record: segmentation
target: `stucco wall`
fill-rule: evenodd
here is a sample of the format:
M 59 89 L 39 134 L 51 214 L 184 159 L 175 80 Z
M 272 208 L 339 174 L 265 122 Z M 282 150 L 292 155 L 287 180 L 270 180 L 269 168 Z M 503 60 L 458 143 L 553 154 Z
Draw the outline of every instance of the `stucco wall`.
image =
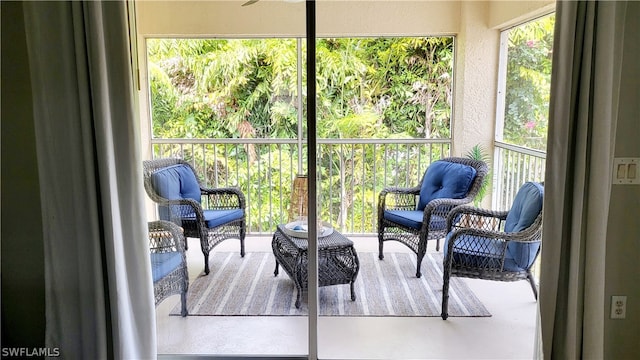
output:
M 555 7 L 555 1 L 550 0 L 530 1 L 471 1 L 379 0 L 317 0 L 317 32 L 319 36 L 357 35 L 432 35 L 457 33 L 460 29 L 461 23 L 460 13 L 463 4 L 471 2 L 481 3 L 488 7 L 488 11 L 484 13 L 484 26 L 494 29 L 502 29 L 553 11 Z M 305 29 L 305 8 L 304 1 L 295 2 L 283 0 L 262 0 L 250 6 L 242 7 L 243 1 L 193 1 L 183 0 L 161 1 L 145 1 L 137 2 L 139 33 L 149 35 L 170 35 L 239 36 L 303 36 Z
M 458 34 L 456 61 L 454 104 L 453 143 L 453 155 L 462 156 L 472 147 L 478 143 L 486 149 L 491 149 L 495 126 L 494 122 L 495 114 L 499 44 L 499 31 L 487 28 L 485 21 L 488 15 L 488 8 L 483 2 L 464 2 L 461 11 L 461 28 Z
M 137 4 L 138 20 L 138 32 L 146 36 L 162 35 L 221 36 L 239 37 L 248 36 L 305 36 L 305 2 L 292 2 L 268 0 L 262 0 L 252 5 L 244 7 L 237 1 L 142 1 Z M 451 1 L 348 1 L 323 0 L 316 2 L 317 36 L 414 35 L 422 35 L 453 34 L 458 31 L 460 2 Z
M 555 1 L 546 0 L 542 1 L 515 1 L 491 1 L 490 6 L 487 27 L 501 30 L 518 24 L 537 16 L 542 16 L 555 10 Z

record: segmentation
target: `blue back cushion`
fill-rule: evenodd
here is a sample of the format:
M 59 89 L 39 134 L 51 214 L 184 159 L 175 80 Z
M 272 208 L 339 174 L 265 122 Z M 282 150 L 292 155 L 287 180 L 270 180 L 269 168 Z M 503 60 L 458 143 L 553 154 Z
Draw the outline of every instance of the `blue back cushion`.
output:
M 182 164 L 178 164 L 160 170 L 152 174 L 151 179 L 154 188 L 159 195 L 167 199 L 172 200 L 189 198 L 201 202 L 201 193 L 199 185 L 194 173 L 189 166 Z M 159 208 L 160 218 L 165 220 L 169 220 L 169 208 L 160 206 Z
M 532 224 L 542 209 L 544 189 L 540 184 L 532 182 L 527 182 L 521 186 L 514 200 L 505 222 L 505 232 L 516 232 L 524 230 Z
M 417 210 L 422 211 L 431 200 L 441 198 L 452 198 L 457 199 L 465 197 L 471 186 L 476 175 L 476 171 L 473 167 L 462 164 L 439 160 L 432 163 L 428 168 L 424 176 L 420 192 L 420 196 Z
M 514 200 L 505 222 L 505 232 L 516 232 L 524 230 L 532 224 L 542 210 L 544 193 L 544 189 L 540 183 L 528 182 L 521 186 Z M 516 264 L 524 269 L 528 269 L 533 263 L 540 247 L 540 243 L 526 243 L 510 242 L 507 248 L 509 257 L 513 258 Z

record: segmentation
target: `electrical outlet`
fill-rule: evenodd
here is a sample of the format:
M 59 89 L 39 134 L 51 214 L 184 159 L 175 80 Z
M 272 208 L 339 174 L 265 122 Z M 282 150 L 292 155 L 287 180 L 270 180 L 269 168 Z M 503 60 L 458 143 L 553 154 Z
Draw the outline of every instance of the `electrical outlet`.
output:
M 612 296 L 611 301 L 611 312 L 610 319 L 624 319 L 626 316 L 626 296 Z

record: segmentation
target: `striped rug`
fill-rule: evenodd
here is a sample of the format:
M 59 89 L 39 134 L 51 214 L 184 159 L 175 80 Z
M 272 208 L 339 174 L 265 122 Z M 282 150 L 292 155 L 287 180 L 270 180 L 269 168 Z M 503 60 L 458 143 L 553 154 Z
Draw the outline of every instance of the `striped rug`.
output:
M 412 253 L 387 253 L 383 261 L 378 260 L 376 252 L 359 252 L 360 270 L 355 284 L 356 302 L 350 299 L 349 285 L 326 286 L 319 289 L 320 316 L 369 316 L 428 317 L 440 316 L 442 291 L 442 253 L 428 253 L 423 261 L 421 278 L 415 278 L 416 255 Z M 293 282 L 281 267 L 278 277 L 274 276 L 275 257 L 270 252 L 249 252 L 242 258 L 235 252 L 212 252 L 210 256 L 211 273 L 207 276 L 200 276 L 190 284 L 187 303 L 189 316 L 205 316 L 222 315 L 231 316 L 308 315 L 307 298 L 305 293 L 300 309 L 295 309 L 296 290 Z M 461 278 L 451 278 L 449 317 L 482 317 L 491 315 Z M 171 311 L 171 315 L 179 315 L 179 305 Z

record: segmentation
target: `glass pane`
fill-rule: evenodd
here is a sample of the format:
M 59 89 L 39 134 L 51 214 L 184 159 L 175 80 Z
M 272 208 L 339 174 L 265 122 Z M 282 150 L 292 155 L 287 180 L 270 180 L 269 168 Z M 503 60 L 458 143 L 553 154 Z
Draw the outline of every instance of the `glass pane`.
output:
M 147 40 L 152 126 L 152 144 L 155 157 L 179 156 L 193 163 L 207 186 L 218 187 L 237 186 L 246 194 L 248 234 L 269 234 L 277 225 L 287 221 L 292 182 L 296 175 L 306 173 L 306 108 L 306 40 L 279 38 L 251 39 L 195 39 L 157 38 Z M 450 154 L 450 144 L 424 140 L 446 140 L 450 137 L 453 37 L 371 37 L 367 38 L 322 38 L 317 43 L 318 122 L 317 135 L 322 140 L 318 148 L 320 217 L 346 233 L 371 234 L 375 232 L 376 195 L 386 186 L 412 186 L 418 182 L 428 163 Z M 372 141 L 386 138 L 399 139 L 394 144 Z
M 527 23 L 508 30 L 508 46 L 503 141 L 539 150 L 545 150 L 546 146 L 548 119 L 553 37 L 555 15 L 551 15 Z
M 273 38 L 269 39 L 148 39 L 149 77 L 152 109 L 153 135 L 157 138 L 296 138 L 298 129 L 297 80 L 298 63 L 296 39 Z
M 318 123 L 318 138 L 408 138 L 439 139 L 450 138 L 451 100 L 453 65 L 453 37 L 401 37 L 387 38 L 319 38 L 317 43 Z
M 290 221 L 291 193 L 296 174 L 306 174 L 306 103 L 306 40 L 285 38 L 235 39 L 157 39 L 147 39 L 149 92 L 152 136 L 151 144 L 154 157 L 178 156 L 190 162 L 207 187 L 239 187 L 246 197 L 247 237 L 260 237 L 261 246 L 247 246 L 252 259 L 261 251 L 270 252 L 271 239 L 277 226 Z M 377 194 L 386 186 L 411 186 L 417 184 L 429 163 L 450 154 L 453 70 L 453 37 L 370 37 L 366 38 L 321 38 L 317 42 L 318 122 L 318 217 L 332 226 L 339 241 L 348 242 L 351 235 L 367 235 L 356 241 L 375 246 Z M 349 285 L 345 283 L 358 265 L 350 246 L 342 244 L 339 256 L 321 257 L 323 281 L 338 284 L 348 302 Z M 196 327 L 216 328 L 231 326 L 228 317 L 218 317 L 205 325 L 198 316 L 190 316 L 183 337 Z M 189 260 L 193 282 L 198 278 L 202 263 L 198 240 L 191 238 Z M 158 322 L 160 338 L 165 343 L 177 335 L 172 319 L 163 317 Z M 211 253 L 212 272 L 224 264 L 218 256 L 220 251 L 235 251 L 237 242 L 224 242 Z M 339 276 L 325 280 L 327 260 L 336 261 Z M 234 332 L 254 320 L 235 318 Z M 289 323 L 300 329 L 301 317 L 289 316 Z M 239 299 L 219 294 L 229 307 Z M 241 269 L 230 272 L 223 269 L 230 283 Z M 267 263 L 260 272 L 273 274 L 272 263 Z M 289 278 L 281 265 L 278 278 Z M 200 309 L 210 306 L 203 302 L 196 305 Z M 256 288 L 263 287 L 264 282 L 256 282 Z M 308 299 L 306 295 L 302 300 L 304 308 Z M 245 282 L 238 280 L 238 288 Z
M 150 103 L 152 157 L 157 158 L 178 157 L 190 162 L 205 188 L 239 188 L 244 195 L 246 220 L 245 257 L 239 256 L 240 242 L 233 237 L 216 244 L 234 230 L 230 226 L 210 235 L 203 241 L 210 246 L 208 261 L 211 271 L 207 276 L 203 275 L 203 254 L 200 240 L 192 232 L 186 257 L 189 271 L 188 318 L 175 317 L 179 296 L 160 303 L 157 308 L 157 321 L 159 353 L 230 355 L 253 354 L 269 356 L 288 355 L 302 355 L 308 353 L 308 319 L 306 308 L 299 311 L 294 306 L 296 290 L 288 274 L 280 264 L 278 276 L 274 276 L 275 259 L 272 250 L 272 237 L 277 226 L 288 221 L 292 184 L 296 174 L 301 173 L 300 164 L 306 164 L 306 146 L 299 131 L 300 83 L 299 45 L 304 41 L 294 38 L 227 39 L 197 39 L 157 38 L 147 40 L 148 87 Z M 220 208 L 224 211 L 234 211 L 229 204 L 219 204 L 202 197 L 202 205 L 205 210 Z

